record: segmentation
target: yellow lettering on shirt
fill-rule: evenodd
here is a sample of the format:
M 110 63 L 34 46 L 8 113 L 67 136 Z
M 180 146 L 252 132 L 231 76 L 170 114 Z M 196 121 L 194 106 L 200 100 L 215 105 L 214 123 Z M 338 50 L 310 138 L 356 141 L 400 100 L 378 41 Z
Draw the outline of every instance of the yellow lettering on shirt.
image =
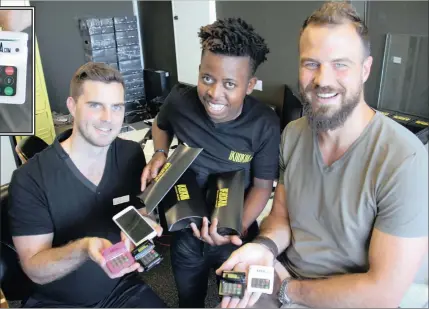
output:
M 254 157 L 250 154 L 245 154 L 234 151 L 231 151 L 229 156 L 229 160 L 238 163 L 246 163 L 250 162 L 253 158 Z

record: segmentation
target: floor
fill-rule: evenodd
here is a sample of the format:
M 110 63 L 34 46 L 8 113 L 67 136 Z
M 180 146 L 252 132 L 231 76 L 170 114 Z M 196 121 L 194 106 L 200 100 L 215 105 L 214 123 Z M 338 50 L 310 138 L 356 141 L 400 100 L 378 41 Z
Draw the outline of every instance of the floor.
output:
M 142 275 L 144 280 L 166 303 L 168 307 L 179 308 L 178 299 L 176 287 L 172 271 L 169 251 L 169 247 L 163 246 L 158 243 L 157 246 L 157 251 L 164 256 L 163 262 L 155 268 L 152 271 Z M 216 307 L 219 301 L 217 294 L 216 278 L 215 274 L 213 269 L 209 279 L 205 308 L 212 308 Z M 164 241 L 161 237 L 160 241 Z

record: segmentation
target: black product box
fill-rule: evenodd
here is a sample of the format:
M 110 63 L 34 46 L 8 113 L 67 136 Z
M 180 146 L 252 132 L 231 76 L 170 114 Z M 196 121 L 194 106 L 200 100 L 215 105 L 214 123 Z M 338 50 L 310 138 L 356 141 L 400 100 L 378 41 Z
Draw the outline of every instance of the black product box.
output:
M 90 62 L 103 62 L 107 63 L 116 62 L 118 61 L 116 48 L 107 48 L 109 49 L 89 50 L 85 50 L 85 61 Z
M 81 33 L 81 35 L 86 36 L 94 35 L 97 34 L 101 34 L 114 33 L 114 25 L 113 18 L 83 18 L 79 19 L 79 29 Z
M 142 71 L 141 59 L 136 59 L 135 60 L 131 60 L 121 61 L 118 62 L 119 66 L 119 69 L 122 74 L 128 74 L 137 73 L 141 71 Z
M 115 25 L 119 24 L 136 23 L 137 23 L 137 17 L 135 16 L 123 16 L 119 17 L 115 17 L 114 16 L 113 21 Z
M 117 53 L 118 61 L 123 61 L 136 59 L 140 59 L 141 52 L 140 50 L 140 46 L 138 45 L 127 45 L 129 46 L 125 46 L 117 47 Z
M 132 30 L 130 31 L 117 32 L 115 33 L 116 39 L 116 43 L 117 47 L 127 46 L 132 45 L 139 45 L 139 39 L 137 30 Z
M 114 33 L 110 33 L 106 34 L 99 34 L 87 36 L 82 36 L 85 51 L 86 50 L 91 50 L 89 51 L 103 49 L 116 48 L 116 44 L 115 35 Z
M 142 87 L 137 87 L 139 88 L 127 89 L 125 91 L 125 101 L 130 101 L 132 100 L 144 98 L 144 88 Z
M 143 80 L 132 80 L 134 81 L 124 82 L 125 84 L 125 88 L 128 89 L 140 88 L 144 88 L 144 84 Z
M 428 143 L 429 137 L 429 119 L 414 116 L 394 111 L 388 110 L 381 110 L 377 110 L 382 113 L 388 117 L 394 120 L 405 127 L 417 136 L 422 142 L 424 144 Z
M 126 31 L 137 30 L 137 22 L 132 22 L 134 23 L 115 24 L 114 26 L 115 32 L 121 32 Z
M 135 81 L 139 81 L 143 82 L 143 71 L 137 71 L 139 72 L 128 74 L 121 74 L 123 75 L 123 79 L 125 84 L 134 82 Z

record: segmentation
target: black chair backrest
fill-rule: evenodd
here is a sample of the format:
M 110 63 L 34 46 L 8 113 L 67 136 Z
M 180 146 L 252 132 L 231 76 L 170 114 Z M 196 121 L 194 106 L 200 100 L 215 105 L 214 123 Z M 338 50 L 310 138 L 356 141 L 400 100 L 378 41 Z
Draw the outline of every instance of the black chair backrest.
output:
M 45 149 L 48 145 L 44 140 L 36 136 L 28 136 L 30 137 L 21 140 L 17 145 L 17 149 L 23 157 L 27 160 L 28 160 L 38 153 Z
M 287 125 L 287 124 L 292 121 L 298 119 L 303 116 L 302 115 L 302 105 L 300 101 L 294 94 L 290 88 L 286 85 L 285 86 L 285 90 L 284 95 L 283 106 L 281 114 L 281 130 L 282 132 Z
M 14 246 L 10 230 L 8 211 L 8 184 L 0 186 L 0 208 L 1 214 L 0 218 L 1 222 L 0 259 L 0 285 L 8 301 L 24 300 L 25 298 L 29 296 L 33 288 L 33 284 L 31 281 L 23 271 L 19 262 L 19 258 Z

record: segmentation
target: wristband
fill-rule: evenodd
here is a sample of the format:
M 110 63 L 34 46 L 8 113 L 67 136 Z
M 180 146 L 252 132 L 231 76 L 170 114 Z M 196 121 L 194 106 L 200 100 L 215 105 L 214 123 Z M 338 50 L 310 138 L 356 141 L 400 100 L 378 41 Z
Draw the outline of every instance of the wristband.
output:
M 278 255 L 278 250 L 277 246 L 273 240 L 265 236 L 261 236 L 259 235 L 250 243 L 255 243 L 260 244 L 264 246 L 270 251 L 273 253 L 275 259 Z
M 163 149 L 157 149 L 156 151 L 155 149 L 154 155 L 157 153 L 162 153 L 166 156 L 164 157 L 168 157 L 166 151 Z

